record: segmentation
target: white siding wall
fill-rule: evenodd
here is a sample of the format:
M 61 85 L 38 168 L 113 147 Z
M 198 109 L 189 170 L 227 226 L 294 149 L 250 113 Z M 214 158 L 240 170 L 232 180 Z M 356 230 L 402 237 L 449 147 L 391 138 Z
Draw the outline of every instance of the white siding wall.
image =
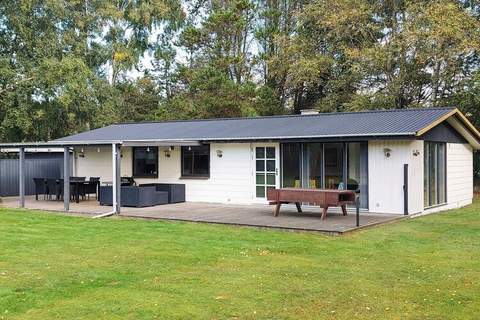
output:
M 75 151 L 74 176 L 96 177 L 100 177 L 102 181 L 112 181 L 112 156 L 111 147 L 89 147 L 87 148 L 82 148 L 83 150 L 84 157 L 79 157 L 81 149 L 77 148 Z M 132 172 L 131 157 L 131 148 L 122 148 L 121 169 L 121 176 L 131 176 Z
M 369 211 L 373 212 L 404 214 L 404 205 L 403 186 L 404 182 L 403 169 L 404 164 L 409 164 L 409 214 L 416 213 L 423 211 L 423 141 L 419 140 L 377 140 L 369 142 L 368 148 L 369 152 Z M 384 151 L 385 148 L 391 149 L 391 156 L 387 158 Z M 413 155 L 414 150 L 420 151 L 420 155 L 416 156 Z
M 181 179 L 181 157 L 180 147 L 175 147 L 170 158 L 166 157 L 164 152 L 165 148 L 159 148 L 159 179 L 144 179 L 136 178 L 137 183 L 157 182 L 162 183 L 182 183 L 186 185 L 186 201 L 233 203 L 252 203 L 254 189 L 250 143 L 233 143 L 229 144 L 210 144 L 210 179 Z M 85 149 L 85 158 L 77 158 L 76 176 L 100 176 L 103 181 L 111 180 L 111 150 L 104 147 L 99 154 L 96 148 Z M 121 168 L 122 176 L 132 176 L 132 157 L 131 148 L 122 148 L 122 159 Z M 220 159 L 217 155 L 216 150 L 222 150 L 224 155 Z
M 431 213 L 464 206 L 472 203 L 473 197 L 473 151 L 470 145 L 466 144 L 461 144 L 447 143 L 447 205 L 437 207 L 425 210 L 425 213 Z

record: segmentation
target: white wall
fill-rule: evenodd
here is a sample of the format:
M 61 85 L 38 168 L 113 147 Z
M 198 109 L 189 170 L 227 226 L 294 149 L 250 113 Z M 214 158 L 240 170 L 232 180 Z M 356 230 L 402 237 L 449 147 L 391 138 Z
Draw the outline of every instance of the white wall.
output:
M 388 213 L 404 214 L 404 193 L 403 189 L 404 179 L 404 164 L 409 164 L 409 214 L 421 212 L 423 209 L 423 141 L 419 140 L 373 140 L 368 143 L 369 187 L 369 212 Z M 386 158 L 384 149 L 391 149 L 391 156 Z M 421 151 L 417 157 L 413 155 L 415 150 Z
M 473 195 L 473 152 L 471 146 L 467 144 L 461 144 L 447 143 L 447 204 L 424 210 L 424 143 L 420 140 L 407 141 L 393 140 L 369 141 L 369 211 L 374 212 L 403 214 L 404 210 L 403 197 L 403 164 L 409 164 L 409 214 L 425 214 L 460 207 L 472 203 Z M 387 158 L 384 153 L 385 148 L 391 149 L 391 157 Z M 414 150 L 421 151 L 419 156 L 412 155 Z
M 186 201 L 233 203 L 253 203 L 254 197 L 253 163 L 250 143 L 240 143 L 218 144 L 212 143 L 210 147 L 210 179 L 181 178 L 181 157 L 180 147 L 175 147 L 171 154 L 170 158 L 166 157 L 164 152 L 165 148 L 159 148 L 159 175 L 157 179 L 134 178 L 139 183 L 157 182 L 162 183 L 182 183 L 186 185 Z M 102 148 L 100 154 L 95 147 L 90 149 L 85 148 L 85 158 L 77 158 L 76 176 L 100 176 L 102 181 L 108 181 L 112 179 L 111 152 L 109 148 Z M 132 157 L 131 148 L 124 148 L 122 150 L 122 159 L 121 168 L 122 176 L 132 176 Z M 217 156 L 216 150 L 222 150 L 223 154 L 221 158 Z
M 447 143 L 447 205 L 440 206 L 425 210 L 425 213 L 431 213 L 461 207 L 472 203 L 473 197 L 473 152 L 472 147 L 468 144 L 461 144 Z
M 96 177 L 100 177 L 102 181 L 112 181 L 112 156 L 111 147 L 87 147 L 83 148 L 75 148 L 74 172 L 74 176 Z M 131 155 L 131 148 L 122 148 L 121 169 L 121 176 L 131 176 L 132 172 Z M 84 155 L 84 157 L 79 157 L 80 153 Z

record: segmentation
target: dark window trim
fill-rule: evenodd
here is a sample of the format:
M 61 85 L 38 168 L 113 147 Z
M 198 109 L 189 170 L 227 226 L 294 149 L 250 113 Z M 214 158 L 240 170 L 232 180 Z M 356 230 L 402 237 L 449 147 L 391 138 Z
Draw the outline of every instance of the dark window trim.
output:
M 159 174 L 158 175 L 159 169 L 159 160 L 158 147 L 156 146 L 151 146 L 149 147 L 132 147 L 132 177 L 135 178 L 158 178 Z M 155 163 L 155 174 L 135 174 L 135 150 L 138 149 L 147 149 L 145 148 L 150 148 L 151 152 L 155 149 L 157 161 Z
M 210 144 L 206 144 L 201 146 L 207 146 L 208 150 L 208 174 L 184 174 L 184 152 L 185 148 L 188 148 L 188 146 L 182 146 L 181 149 L 181 174 L 180 179 L 210 179 L 211 163 Z

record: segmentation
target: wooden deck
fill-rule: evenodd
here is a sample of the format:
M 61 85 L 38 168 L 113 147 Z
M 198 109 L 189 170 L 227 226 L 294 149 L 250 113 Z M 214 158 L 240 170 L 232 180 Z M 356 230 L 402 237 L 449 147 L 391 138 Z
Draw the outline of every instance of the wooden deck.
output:
M 351 210 L 347 216 L 343 216 L 340 210 L 333 208 L 329 210 L 327 220 L 321 220 L 321 210 L 317 207 L 303 207 L 303 213 L 297 213 L 295 205 L 286 205 L 278 217 L 273 217 L 272 206 L 264 205 L 240 205 L 192 202 L 183 203 L 165 205 L 143 208 L 130 208 L 122 207 L 121 217 L 168 220 L 174 220 L 209 223 L 223 224 L 292 230 L 314 231 L 335 234 L 339 234 L 358 229 L 355 225 L 355 213 Z M 110 212 L 112 208 L 108 206 L 99 206 L 98 202 L 93 199 L 89 201 L 82 201 L 78 204 L 71 203 L 71 213 L 94 215 Z M 362 212 L 360 218 L 360 228 L 391 222 L 405 217 L 397 214 L 383 214 Z M 29 196 L 26 200 L 26 208 L 49 211 L 63 211 L 63 203 L 58 201 L 35 201 L 34 197 Z M 9 197 L 2 200 L 1 207 L 18 207 L 18 197 Z

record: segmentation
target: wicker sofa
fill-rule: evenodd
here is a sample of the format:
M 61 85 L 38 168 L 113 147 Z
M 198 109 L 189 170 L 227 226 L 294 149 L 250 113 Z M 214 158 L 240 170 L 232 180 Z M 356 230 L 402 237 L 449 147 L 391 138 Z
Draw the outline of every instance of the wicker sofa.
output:
M 162 191 L 157 191 L 155 187 L 126 186 L 121 186 L 121 206 L 130 207 L 145 207 L 159 205 L 168 203 L 168 192 Z M 100 205 L 113 205 L 113 193 L 112 186 L 101 186 L 99 192 L 99 199 Z
M 157 191 L 161 191 L 168 192 L 168 203 L 176 203 L 185 202 L 185 184 L 160 183 L 149 183 L 145 184 L 140 184 L 140 187 L 155 187 Z

